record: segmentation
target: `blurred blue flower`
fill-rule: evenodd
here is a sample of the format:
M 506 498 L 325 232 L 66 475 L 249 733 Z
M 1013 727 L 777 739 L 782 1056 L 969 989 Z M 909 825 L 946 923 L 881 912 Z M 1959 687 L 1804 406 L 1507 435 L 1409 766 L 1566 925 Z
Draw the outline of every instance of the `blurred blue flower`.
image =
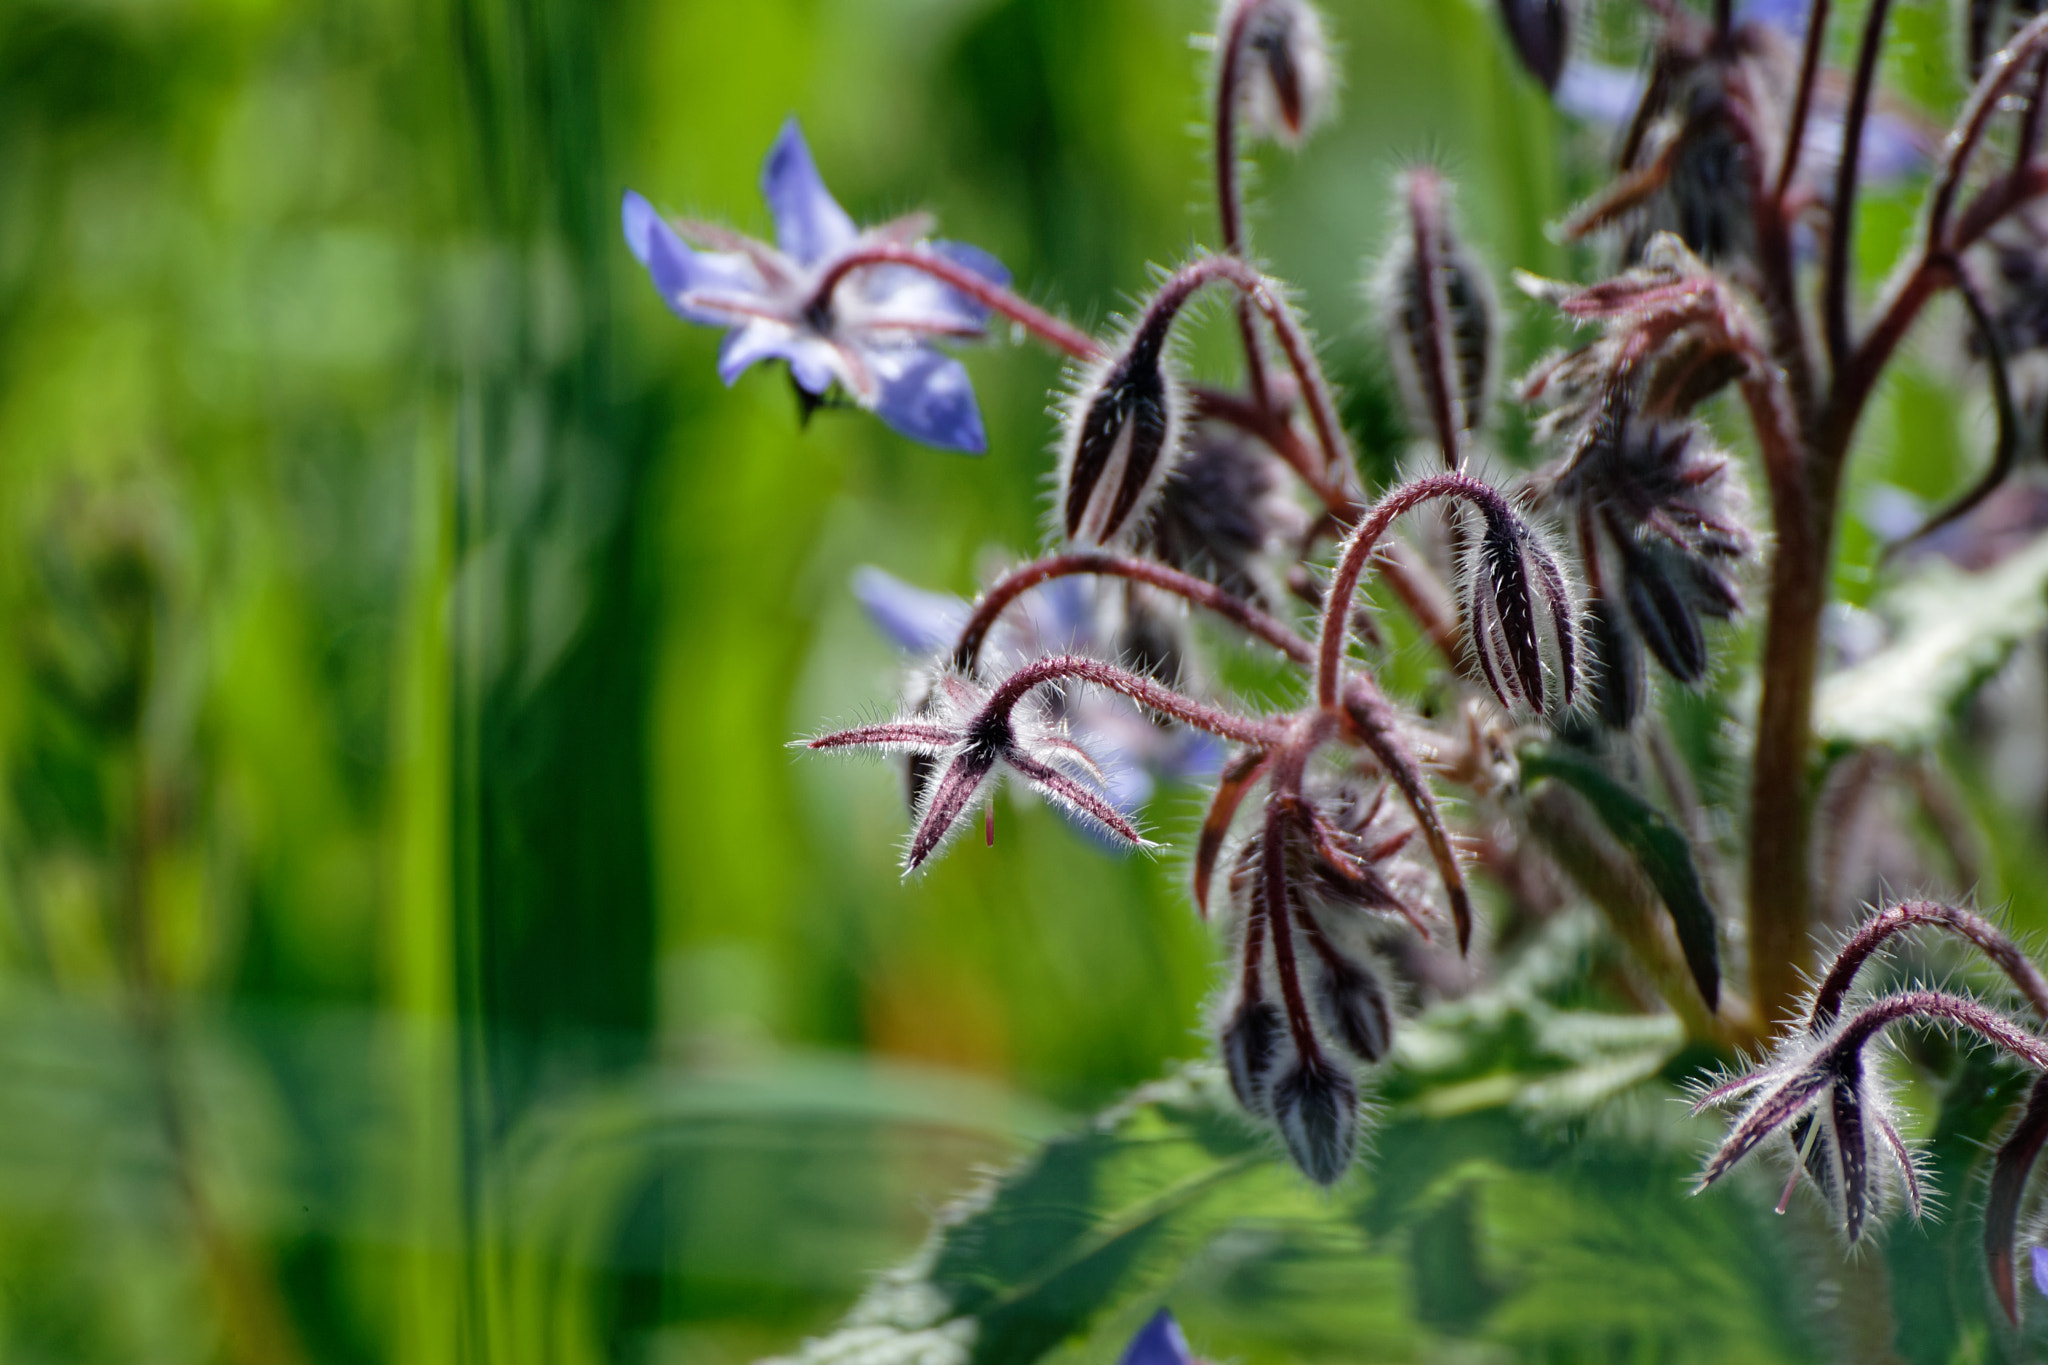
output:
M 1216 775 L 1225 756 L 1223 744 L 1211 736 L 1177 725 L 1161 727 L 1125 698 L 1092 688 L 1077 688 L 1064 699 L 1064 720 L 1104 770 L 1103 795 L 1124 814 L 1136 815 L 1149 800 L 1158 781 L 1203 781 Z M 982 659 L 1003 672 L 1050 653 L 1075 653 L 1110 659 L 1116 651 L 1108 645 L 1097 595 L 1090 580 L 1075 576 L 1052 579 L 1024 595 L 1005 615 L 983 647 Z M 863 566 L 854 574 L 853 591 L 877 629 L 900 648 L 922 659 L 950 653 L 971 611 L 970 604 L 956 596 L 919 589 L 874 566 Z
M 2033 1276 L 2037 1289 L 2045 1295 L 2048 1295 L 2048 1247 L 2036 1246 L 2031 1250 L 2031 1263 Z
M 1644 73 L 1576 57 L 1568 63 L 1554 95 L 1559 107 L 1576 117 L 1609 129 L 1619 129 L 1633 116 L 1648 84 Z M 1906 112 L 1873 107 L 1864 125 L 1859 166 L 1863 184 L 1881 184 L 1896 181 L 1925 165 L 1938 141 L 1940 134 Z M 1842 152 L 1844 91 L 1824 81 L 1818 90 L 1799 170 L 1802 180 L 1820 189 L 1828 186 Z M 1803 38 L 1812 0 L 1751 0 L 1737 7 L 1737 20 L 1774 29 L 1793 41 Z
M 1182 1332 L 1169 1310 L 1161 1308 L 1134 1337 L 1120 1360 L 1120 1365 L 1200 1365 L 1193 1356 Z
M 982 334 L 988 311 L 979 303 L 911 266 L 883 263 L 854 265 L 823 299 L 818 286 L 867 247 L 917 245 L 999 286 L 1008 284 L 1008 271 L 990 255 L 967 244 L 921 241 L 931 222 L 921 214 L 865 230 L 858 228 L 823 183 L 794 117 L 785 124 L 765 161 L 761 187 L 776 224 L 776 248 L 710 223 L 668 224 L 637 192 L 626 191 L 622 213 L 624 236 L 672 311 L 688 322 L 727 329 L 717 369 L 727 385 L 759 360 L 783 359 L 802 393 L 821 399 L 835 384 L 897 431 L 926 445 L 978 454 L 986 449 L 985 431 L 965 367 L 929 344 L 932 337 L 976 338 Z M 685 233 L 704 249 L 685 244 Z

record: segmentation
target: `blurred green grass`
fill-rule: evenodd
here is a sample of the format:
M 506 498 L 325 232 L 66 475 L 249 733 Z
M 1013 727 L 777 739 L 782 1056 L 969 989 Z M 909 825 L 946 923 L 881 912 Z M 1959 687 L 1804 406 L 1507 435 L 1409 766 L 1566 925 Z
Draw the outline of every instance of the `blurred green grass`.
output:
M 863 222 L 921 206 L 1009 263 L 1030 296 L 1093 324 L 1126 307 L 1155 267 L 1209 241 L 1200 51 L 1209 8 L 1192 0 L 761 0 L 749 4 L 450 0 L 16 0 L 0 11 L 0 582 L 9 647 L 0 653 L 0 1114 L 0 1357 L 18 1361 L 749 1360 L 820 1328 L 922 1233 L 924 1212 L 969 1171 L 1203 1048 L 1199 1025 L 1215 949 L 1188 909 L 1174 860 L 1111 859 L 1039 808 L 1003 803 L 996 840 L 899 884 L 897 777 L 883 766 L 798 765 L 785 741 L 893 698 L 900 662 L 864 625 L 845 585 L 859 563 L 967 593 L 990 555 L 1038 545 L 1056 362 L 1027 346 L 992 345 L 969 359 L 992 435 L 985 461 L 913 449 L 864 416 L 825 413 L 801 430 L 784 382 L 757 372 L 726 394 L 711 373 L 715 339 L 668 316 L 617 237 L 620 191 L 761 232 L 758 161 L 785 116 L 799 114 L 833 190 Z M 1345 50 L 1342 117 L 1295 162 L 1262 154 L 1256 240 L 1302 295 L 1378 471 L 1402 454 L 1358 284 L 1385 231 L 1393 172 L 1425 156 L 1452 171 L 1469 232 L 1494 263 L 1565 274 L 1572 262 L 1544 231 L 1578 188 L 1559 151 L 1580 142 L 1512 65 L 1479 0 L 1351 0 L 1326 6 Z M 1897 394 L 1884 476 L 1931 496 L 1963 469 L 1956 402 L 1926 383 Z M 1189 826 L 1193 793 L 1168 792 L 1153 813 L 1169 834 Z M 1196 368 L 1227 375 L 1227 345 L 1196 344 Z

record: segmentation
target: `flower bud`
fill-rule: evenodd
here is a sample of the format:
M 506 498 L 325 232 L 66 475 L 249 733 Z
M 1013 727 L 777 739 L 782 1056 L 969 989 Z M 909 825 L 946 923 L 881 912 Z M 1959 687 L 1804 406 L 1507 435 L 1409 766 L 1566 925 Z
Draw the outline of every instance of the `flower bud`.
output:
M 1685 552 L 1663 540 L 1644 537 L 1622 541 L 1624 594 L 1630 614 L 1650 651 L 1677 681 L 1695 684 L 1705 676 L 1709 660 L 1700 621 L 1702 615 L 1726 620 L 1740 610 L 1741 602 L 1735 587 L 1707 560 Z
M 1241 1003 L 1230 1016 L 1220 1038 L 1222 1057 L 1234 1096 L 1248 1113 L 1261 1118 L 1271 1116 L 1271 1094 L 1274 1078 L 1288 1051 L 1285 1024 L 1279 1010 L 1267 1002 Z
M 1566 0 L 1500 0 L 1502 18 L 1516 52 L 1525 68 L 1549 91 L 1555 91 L 1569 51 L 1570 37 L 1570 13 Z
M 1107 546 L 1139 530 L 1178 456 L 1182 401 L 1178 388 L 1165 371 L 1163 353 L 1172 311 L 1150 310 L 1126 347 L 1088 382 L 1070 411 L 1062 471 L 1061 519 L 1065 537 L 1077 546 Z
M 1294 147 L 1328 114 L 1332 80 L 1328 47 L 1319 13 L 1303 0 L 1226 0 L 1217 28 L 1226 43 L 1237 42 L 1240 54 L 1236 70 L 1237 96 L 1247 133 Z
M 1497 378 L 1496 344 L 1498 303 L 1490 276 L 1458 234 L 1449 214 L 1443 183 L 1434 171 L 1424 167 L 1405 176 L 1402 196 L 1408 210 L 1374 288 L 1397 382 L 1413 432 L 1436 432 L 1446 417 L 1460 434 L 1481 428 L 1492 406 Z
M 1376 1064 L 1386 1057 L 1392 1040 L 1393 1018 L 1391 1004 L 1381 981 L 1369 965 L 1336 952 L 1318 963 L 1317 994 L 1327 1023 L 1337 1040 L 1363 1063 Z
M 1277 1083 L 1272 1092 L 1273 1117 L 1294 1163 L 1312 1180 L 1325 1187 L 1336 1183 L 1349 1168 L 1356 1154 L 1359 1125 L 1359 1095 L 1352 1080 L 1325 1060 L 1307 1057 Z
M 1284 464 L 1261 447 L 1216 423 L 1201 423 L 1191 430 L 1182 459 L 1162 490 L 1148 534 L 1147 552 L 1162 562 L 1213 583 L 1240 598 L 1269 605 L 1284 601 L 1287 593 L 1267 557 L 1280 546 L 1299 541 L 1308 529 L 1308 518 L 1291 495 Z
M 1588 599 L 1585 610 L 1586 634 L 1590 645 L 1589 690 L 1594 711 L 1608 728 L 1619 731 L 1630 729 L 1645 700 L 1646 681 L 1642 658 L 1634 634 L 1620 621 L 1616 604 L 1597 594 Z
M 1481 674 L 1504 707 L 1545 714 L 1574 702 L 1577 688 L 1576 632 L 1569 593 L 1559 564 L 1522 521 L 1504 508 L 1489 507 L 1483 512 L 1484 527 L 1466 562 L 1471 584 L 1467 596 L 1468 625 Z M 1546 683 L 1546 673 L 1555 679 L 1555 687 Z

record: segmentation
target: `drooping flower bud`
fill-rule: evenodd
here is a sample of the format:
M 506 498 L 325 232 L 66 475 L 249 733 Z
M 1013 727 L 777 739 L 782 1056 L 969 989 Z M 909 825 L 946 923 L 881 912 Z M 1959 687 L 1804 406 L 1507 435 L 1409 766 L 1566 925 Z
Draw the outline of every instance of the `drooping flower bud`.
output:
M 1411 170 L 1401 182 L 1405 213 L 1374 288 L 1392 364 L 1412 430 L 1435 433 L 1448 448 L 1462 435 L 1482 427 L 1493 403 L 1497 377 L 1496 345 L 1498 302 L 1489 274 L 1457 233 L 1445 199 L 1444 186 L 1434 169 Z
M 1146 550 L 1161 562 L 1213 583 L 1240 598 L 1270 606 L 1286 599 L 1286 590 L 1270 557 L 1283 546 L 1292 547 L 1308 530 L 1309 520 L 1290 493 L 1285 464 L 1240 433 L 1215 423 L 1199 423 L 1189 432 L 1184 455 L 1162 490 L 1148 534 Z
M 1219 1041 L 1222 1057 L 1233 1093 L 1248 1114 L 1263 1118 L 1271 1116 L 1271 1092 L 1276 1074 L 1291 1054 L 1284 1021 L 1277 1007 L 1262 1001 L 1239 1004 L 1228 1016 Z
M 1272 1094 L 1272 1115 L 1293 1161 L 1312 1181 L 1325 1186 L 1334 1185 L 1348 1170 L 1356 1154 L 1360 1121 L 1358 1091 L 1353 1081 L 1338 1068 L 1319 1058 L 1305 1058 L 1275 1085 Z
M 1646 682 L 1641 652 L 1634 634 L 1619 619 L 1616 604 L 1596 592 L 1585 604 L 1585 632 L 1589 647 L 1589 692 L 1594 711 L 1604 725 L 1616 731 L 1630 729 L 1645 700 Z
M 1467 552 L 1465 570 L 1470 581 L 1466 596 L 1467 622 L 1480 671 L 1491 690 L 1506 708 L 1548 714 L 1575 701 L 1578 681 L 1577 632 L 1570 592 L 1558 561 L 1521 519 L 1502 507 L 1486 507 L 1480 536 Z
M 1569 51 L 1570 41 L 1570 11 L 1566 0 L 1499 0 L 1502 18 L 1516 52 L 1525 68 L 1549 91 L 1555 91 Z
M 1317 962 L 1317 999 L 1333 1036 L 1364 1064 L 1376 1064 L 1386 1057 L 1392 1041 L 1394 1019 L 1389 996 L 1377 973 L 1366 963 L 1334 951 Z
M 1060 525 L 1068 541 L 1083 547 L 1104 547 L 1138 532 L 1179 455 L 1183 402 L 1179 387 L 1167 372 L 1164 353 L 1169 329 L 1180 302 L 1168 307 L 1156 305 L 1147 311 L 1123 350 L 1088 378 L 1069 411 L 1061 480 Z
M 1320 13 L 1304 0 L 1226 0 L 1218 21 L 1226 72 L 1234 77 L 1241 114 L 1248 133 L 1294 147 L 1329 113 L 1333 72 Z

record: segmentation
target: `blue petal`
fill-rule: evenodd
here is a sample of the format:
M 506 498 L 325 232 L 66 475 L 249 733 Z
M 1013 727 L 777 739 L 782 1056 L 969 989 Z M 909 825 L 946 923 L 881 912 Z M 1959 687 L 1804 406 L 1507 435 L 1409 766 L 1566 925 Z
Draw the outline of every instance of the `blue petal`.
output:
M 1618 127 L 1631 117 L 1644 91 L 1644 80 L 1638 72 L 1593 61 L 1574 60 L 1567 63 L 1554 95 L 1556 106 L 1575 117 L 1605 126 Z
M 1120 1365 L 1196 1365 L 1181 1330 L 1168 1310 L 1161 1309 L 1135 1336 L 1120 1361 Z
M 683 295 L 698 291 L 713 291 L 743 298 L 763 293 L 758 274 L 743 256 L 693 251 L 641 195 L 627 189 L 622 204 L 622 228 L 630 250 L 648 270 L 658 291 L 673 312 L 690 322 L 708 326 L 727 326 L 730 320 L 726 316 L 683 304 Z
M 1811 0 L 1749 0 L 1739 8 L 1739 16 L 1742 21 L 1767 24 L 1793 36 L 1803 36 L 1811 6 Z
M 718 362 L 718 377 L 730 387 L 744 371 L 762 360 L 792 358 L 794 336 L 788 327 L 762 320 L 748 323 L 729 332 L 721 344 Z
M 967 372 L 960 362 L 928 347 L 919 346 L 869 354 L 868 359 L 880 383 L 873 410 L 893 429 L 911 439 L 930 446 L 979 455 L 986 451 L 986 435 Z
M 1220 771 L 1227 754 L 1227 746 L 1215 737 L 1201 732 L 1188 730 L 1181 742 L 1171 747 L 1158 765 L 1162 776 L 1174 779 L 1199 781 L 1214 778 Z
M 985 250 L 967 243 L 947 241 L 934 241 L 928 245 L 933 252 L 1001 287 L 1007 287 L 1011 281 L 1012 275 L 999 260 Z
M 801 265 L 809 266 L 846 250 L 859 237 L 857 227 L 824 186 L 795 117 L 790 117 L 772 147 L 763 168 L 762 191 L 775 220 L 778 242 L 784 253 Z
M 2048 1247 L 2035 1246 L 2031 1251 L 2031 1262 L 2034 1281 L 2038 1290 L 2048 1296 Z
M 853 576 L 852 589 L 878 631 L 900 647 L 918 655 L 930 655 L 955 643 L 971 612 L 969 604 L 954 595 L 919 589 L 874 566 L 860 566 Z
M 985 324 L 990 310 L 968 295 L 917 269 L 907 267 L 891 267 L 870 271 L 863 284 L 863 296 L 872 314 L 870 326 L 885 326 L 890 322 L 913 323 L 928 329 L 978 329 Z M 966 243 L 931 242 L 927 249 L 998 286 L 1006 286 L 1011 278 L 1006 268 L 990 254 Z

